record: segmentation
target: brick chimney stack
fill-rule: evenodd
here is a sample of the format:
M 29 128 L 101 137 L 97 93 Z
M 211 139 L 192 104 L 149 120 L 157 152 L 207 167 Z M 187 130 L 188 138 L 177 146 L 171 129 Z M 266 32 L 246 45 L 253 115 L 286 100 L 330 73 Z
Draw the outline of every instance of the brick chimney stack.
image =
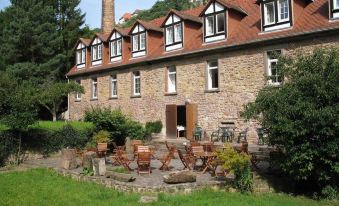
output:
M 104 33 L 110 33 L 113 28 L 115 25 L 115 1 L 113 0 L 102 0 L 102 18 L 101 31 Z

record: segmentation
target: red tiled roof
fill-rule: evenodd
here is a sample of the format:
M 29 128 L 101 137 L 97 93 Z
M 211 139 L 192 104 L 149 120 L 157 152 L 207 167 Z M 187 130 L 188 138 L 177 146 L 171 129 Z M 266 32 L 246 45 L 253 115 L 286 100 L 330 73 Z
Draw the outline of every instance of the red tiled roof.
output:
M 132 16 L 132 14 L 127 12 L 128 13 L 123 14 L 123 16 L 118 20 L 124 19 L 125 20 L 129 20 Z
M 244 15 L 248 15 L 246 11 L 242 8 L 240 4 L 237 4 L 242 0 L 237 1 L 227 0 L 214 0 L 217 2 L 221 4 L 227 8 L 230 9 L 234 10 Z M 209 2 L 204 8 L 201 12 L 199 16 L 202 16 L 205 11 L 213 1 L 209 1 Z
M 67 75 L 71 76 L 74 75 L 81 74 L 123 66 L 138 63 L 161 59 L 169 57 L 195 53 L 208 50 L 235 46 L 275 39 L 297 36 L 327 30 L 339 30 L 339 21 L 329 22 L 328 0 L 318 0 L 307 4 L 303 1 L 297 2 L 299 3 L 305 4 L 301 12 L 294 13 L 293 26 L 290 28 L 278 31 L 270 32 L 261 32 L 261 20 L 260 5 L 256 3 L 258 0 L 216 0 L 225 2 L 229 5 L 234 5 L 246 11 L 247 15 L 242 17 L 236 25 L 229 29 L 228 33 L 227 40 L 214 43 L 204 44 L 202 39 L 203 29 L 200 27 L 200 34 L 196 35 L 196 39 L 189 39 L 189 45 L 178 51 L 173 51 L 169 53 L 164 51 L 163 45 L 159 45 L 159 48 L 156 53 L 135 59 L 130 59 L 126 62 L 122 63 L 116 63 L 87 69 L 77 70 L 73 68 Z M 144 25 L 159 29 L 166 17 L 162 17 L 148 22 L 143 22 Z M 193 9 L 179 12 L 193 16 L 198 17 L 205 7 L 204 5 Z

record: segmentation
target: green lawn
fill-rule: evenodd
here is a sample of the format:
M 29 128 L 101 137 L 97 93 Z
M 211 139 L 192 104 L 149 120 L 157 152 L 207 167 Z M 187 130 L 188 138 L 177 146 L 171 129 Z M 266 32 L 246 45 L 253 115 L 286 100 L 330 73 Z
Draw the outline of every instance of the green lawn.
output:
M 19 205 L 21 206 L 30 205 L 34 206 L 39 205 L 50 205 L 48 206 L 59 205 L 63 206 L 72 205 L 104 205 L 117 206 L 138 205 L 139 194 L 131 194 L 118 192 L 92 183 L 82 183 L 66 178 L 59 176 L 54 172 L 43 169 L 38 169 L 25 172 L 17 172 L 0 174 L 0 205 Z M 236 193 L 213 192 L 208 190 L 205 190 L 191 195 L 159 195 L 159 201 L 149 205 L 160 206 L 177 206 L 181 205 L 186 206 L 240 206 L 302 206 L 329 205 L 336 205 L 332 202 L 319 202 L 300 197 L 292 197 L 285 195 L 277 194 L 255 195 L 243 195 Z

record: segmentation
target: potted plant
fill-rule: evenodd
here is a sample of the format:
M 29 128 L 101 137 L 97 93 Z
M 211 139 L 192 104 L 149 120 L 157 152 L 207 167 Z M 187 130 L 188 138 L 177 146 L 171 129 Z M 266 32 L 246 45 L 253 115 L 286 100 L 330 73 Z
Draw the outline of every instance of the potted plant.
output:
M 97 150 L 96 146 L 98 146 L 95 144 L 98 144 L 94 141 L 92 140 L 88 142 L 87 141 L 86 148 L 88 152 L 92 151 L 90 152 L 96 152 Z
M 110 133 L 107 131 L 102 130 L 100 131 L 94 135 L 93 140 L 96 142 L 97 146 L 97 151 L 100 153 L 104 153 L 106 152 L 108 147 L 108 143 L 110 140 Z

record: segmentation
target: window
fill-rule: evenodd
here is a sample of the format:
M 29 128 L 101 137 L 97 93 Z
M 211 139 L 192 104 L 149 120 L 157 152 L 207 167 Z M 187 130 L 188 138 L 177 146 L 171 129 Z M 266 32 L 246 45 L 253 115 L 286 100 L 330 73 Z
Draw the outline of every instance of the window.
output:
M 102 45 L 101 43 L 99 44 L 93 45 L 92 48 L 92 61 L 95 61 L 102 60 Z
M 274 2 L 269 2 L 271 3 L 266 3 L 265 6 L 265 23 L 266 25 L 275 23 L 275 13 Z
M 226 37 L 226 8 L 220 4 L 216 2 L 214 2 L 210 4 L 210 5 L 206 10 L 204 14 L 204 41 L 207 42 L 211 42 L 225 39 Z
M 77 59 L 76 57 L 77 61 L 77 65 L 80 65 L 85 64 L 86 60 L 86 48 L 78 50 L 77 51 Z
M 289 18 L 289 9 L 288 0 L 279 0 L 278 4 L 279 20 L 280 21 L 288 20 Z
M 175 44 L 182 43 L 182 24 L 180 21 L 179 23 L 169 24 L 171 25 L 166 26 L 165 31 L 166 29 L 166 45 L 171 45 Z
M 122 38 L 116 38 L 118 39 L 113 39 L 110 43 L 110 55 L 111 59 L 113 57 L 117 57 L 122 55 Z
M 81 93 L 79 93 L 77 92 L 75 96 L 76 101 L 80 101 L 81 99 Z M 76 80 L 76 83 L 80 85 L 81 85 L 81 80 Z
M 167 71 L 168 75 L 167 80 L 167 92 L 170 93 L 175 93 L 176 91 L 176 67 L 174 66 L 170 66 L 172 67 L 168 67 Z
M 218 62 L 217 60 L 207 61 L 207 89 L 210 90 L 214 90 L 219 88 L 219 81 L 218 66 Z
M 263 14 L 262 12 L 263 26 L 263 30 L 266 31 L 270 31 L 278 29 L 289 28 L 292 24 L 292 22 L 290 18 L 291 6 L 291 0 L 272 0 L 267 2 L 267 1 L 262 3 L 262 8 Z
M 141 86 L 140 77 L 140 73 L 138 70 L 137 72 L 133 72 L 133 95 L 135 96 L 139 96 L 141 93 Z
M 146 47 L 146 32 L 144 28 L 139 24 L 137 24 L 132 33 L 132 36 L 133 52 L 136 52 L 145 51 Z
M 334 9 L 339 9 L 339 0 L 334 0 Z
M 329 6 L 330 4 L 330 18 L 333 19 L 339 19 L 339 0 L 331 0 Z
M 97 78 L 93 78 L 92 81 L 92 99 L 97 99 L 98 97 L 98 89 Z
M 267 66 L 268 66 L 267 70 L 267 74 L 268 78 L 269 78 L 268 83 L 274 85 L 278 85 L 282 82 L 282 78 L 281 75 L 280 75 L 277 67 L 278 59 L 281 55 L 281 50 L 274 50 L 276 51 L 271 51 L 267 52 Z
M 117 97 L 117 75 L 112 75 L 111 78 L 111 97 Z

